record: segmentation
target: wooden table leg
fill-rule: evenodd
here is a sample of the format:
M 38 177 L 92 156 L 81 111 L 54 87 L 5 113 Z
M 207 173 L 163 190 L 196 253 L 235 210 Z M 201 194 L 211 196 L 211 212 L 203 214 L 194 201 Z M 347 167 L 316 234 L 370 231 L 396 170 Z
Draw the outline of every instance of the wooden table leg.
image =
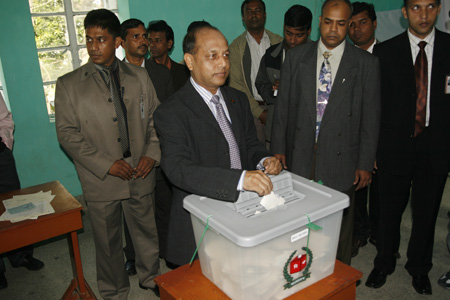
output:
M 95 296 L 88 284 L 84 278 L 79 247 L 77 232 L 73 231 L 67 235 L 69 246 L 72 265 L 73 275 L 74 278 L 63 296 L 62 300 L 75 300 L 79 299 L 88 300 L 96 300 Z

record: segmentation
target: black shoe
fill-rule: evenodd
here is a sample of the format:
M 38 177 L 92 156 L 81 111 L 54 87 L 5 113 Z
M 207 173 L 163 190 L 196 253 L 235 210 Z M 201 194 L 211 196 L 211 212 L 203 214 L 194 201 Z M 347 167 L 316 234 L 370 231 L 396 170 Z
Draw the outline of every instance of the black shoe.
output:
M 165 263 L 166 261 L 166 266 L 171 269 L 173 270 L 178 268 L 181 266 L 174 263 L 172 263 L 166 260 Z
M 413 275 L 412 284 L 417 293 L 421 294 L 430 295 L 432 294 L 432 290 L 430 281 L 428 275 Z
M 438 281 L 438 284 L 447 289 L 450 289 L 450 271 L 445 274 L 444 273 Z
M 383 286 L 385 284 L 388 274 L 380 271 L 374 268 L 369 275 L 367 279 L 365 284 L 367 287 L 374 288 L 379 288 Z
M 8 285 L 4 272 L 0 272 L 0 289 L 4 289 L 8 287 Z
M 142 285 L 139 282 L 139 287 L 142 289 L 146 290 L 150 290 L 158 297 L 160 297 L 159 288 L 158 284 L 157 286 L 156 284 L 154 288 L 146 287 Z
M 35 258 L 31 255 L 28 255 L 24 257 L 22 261 L 18 266 L 19 267 L 24 267 L 29 270 L 34 271 L 36 271 L 41 269 L 44 267 L 44 263 L 41 261 Z
M 352 246 L 351 255 L 352 258 L 358 255 L 359 253 L 359 248 L 361 248 L 368 244 L 366 239 L 364 240 L 357 239 L 353 242 Z
M 137 274 L 137 272 L 135 266 L 135 261 L 133 260 L 127 260 L 125 264 L 125 268 L 128 275 L 128 276 L 132 276 Z

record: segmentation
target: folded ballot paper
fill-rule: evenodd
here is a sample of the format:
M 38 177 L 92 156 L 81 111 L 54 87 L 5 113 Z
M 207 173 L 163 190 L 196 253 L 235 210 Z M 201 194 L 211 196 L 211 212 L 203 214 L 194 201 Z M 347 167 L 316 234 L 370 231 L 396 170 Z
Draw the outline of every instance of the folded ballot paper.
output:
M 41 191 L 34 194 L 18 195 L 12 196 L 14 197 L 10 199 L 2 200 L 5 207 L 5 211 L 0 217 L 0 221 L 9 221 L 13 223 L 18 222 L 29 219 L 37 219 L 39 216 L 53 213 L 55 212 L 51 204 L 51 202 L 55 196 L 51 194 L 51 191 L 45 192 Z

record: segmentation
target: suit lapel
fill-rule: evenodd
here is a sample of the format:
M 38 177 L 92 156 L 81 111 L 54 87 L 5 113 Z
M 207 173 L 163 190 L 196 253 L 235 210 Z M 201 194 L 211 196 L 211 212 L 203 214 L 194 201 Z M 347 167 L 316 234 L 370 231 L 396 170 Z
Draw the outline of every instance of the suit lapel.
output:
M 199 118 L 204 120 L 213 128 L 220 133 L 223 137 L 223 133 L 215 117 L 208 106 L 203 99 L 195 89 L 189 81 L 186 86 L 187 91 L 187 95 L 185 103 Z
M 227 107 L 228 112 L 230 116 L 233 132 L 235 136 L 236 141 L 237 141 L 241 140 L 242 132 L 238 129 L 240 128 L 239 123 L 239 119 L 234 103 L 233 104 L 234 99 L 231 98 L 225 90 L 226 89 L 222 88 L 221 91 L 225 102 Z
M 312 116 L 311 120 L 314 129 L 316 125 L 316 119 L 317 111 L 316 113 L 317 83 L 317 51 L 318 43 L 314 42 L 309 48 L 303 57 L 296 71 L 300 74 L 307 74 L 302 76 L 294 76 L 294 78 L 298 77 L 300 81 L 298 88 L 300 89 L 299 94 L 301 93 L 303 99 L 305 99 L 306 104 L 306 108 L 308 111 L 308 115 Z
M 333 81 L 333 84 L 328 103 L 325 110 L 321 125 L 322 128 L 327 124 L 328 120 L 332 119 L 332 115 L 345 99 L 348 99 L 347 94 L 354 84 L 357 65 L 353 54 L 357 49 L 353 46 L 346 42 L 345 48 L 341 59 L 336 77 Z

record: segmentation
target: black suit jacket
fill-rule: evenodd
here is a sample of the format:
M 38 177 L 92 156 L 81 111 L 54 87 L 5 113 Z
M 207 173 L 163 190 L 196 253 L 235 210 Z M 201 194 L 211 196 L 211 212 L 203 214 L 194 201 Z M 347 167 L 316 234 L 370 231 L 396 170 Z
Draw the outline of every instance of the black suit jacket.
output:
M 162 156 L 161 165 L 166 175 L 174 186 L 171 218 L 169 227 L 168 250 L 167 260 L 182 265 L 189 261 L 195 249 L 195 242 L 189 213 L 183 209 L 183 199 L 190 194 L 196 194 L 225 201 L 235 202 L 239 195 L 237 187 L 242 171 L 230 169 L 230 161 L 228 144 L 213 114 L 207 105 L 188 80 L 185 85 L 164 103 L 160 105 L 154 115 L 156 128 L 159 136 L 162 148 Z M 257 139 L 256 132 L 247 97 L 241 92 L 229 87 L 220 87 L 232 122 L 233 131 L 240 149 L 242 168 L 248 170 L 254 170 L 261 159 L 271 155 Z
M 413 60 L 407 31 L 383 43 L 375 45 L 374 54 L 379 57 L 381 74 L 381 114 L 379 144 L 377 154 L 377 163 L 379 168 L 383 168 L 394 174 L 405 174 L 411 171 L 413 159 L 413 150 L 415 113 L 417 96 Z M 430 136 L 430 153 L 432 170 L 437 174 L 445 174 L 449 172 L 450 156 L 450 95 L 445 94 L 446 76 L 450 74 L 450 35 L 436 30 L 434 45 L 431 80 L 430 101 L 430 116 L 428 129 Z
M 177 63 L 171 59 L 171 67 L 170 71 L 172 78 L 175 90 L 176 91 L 183 87 L 187 80 L 188 80 L 190 76 L 190 72 L 186 65 L 181 64 Z
M 162 102 L 164 101 L 175 92 L 174 86 L 170 72 L 166 67 L 157 63 L 152 59 L 147 59 L 145 62 L 145 67 L 151 80 L 153 84 L 159 101 Z

